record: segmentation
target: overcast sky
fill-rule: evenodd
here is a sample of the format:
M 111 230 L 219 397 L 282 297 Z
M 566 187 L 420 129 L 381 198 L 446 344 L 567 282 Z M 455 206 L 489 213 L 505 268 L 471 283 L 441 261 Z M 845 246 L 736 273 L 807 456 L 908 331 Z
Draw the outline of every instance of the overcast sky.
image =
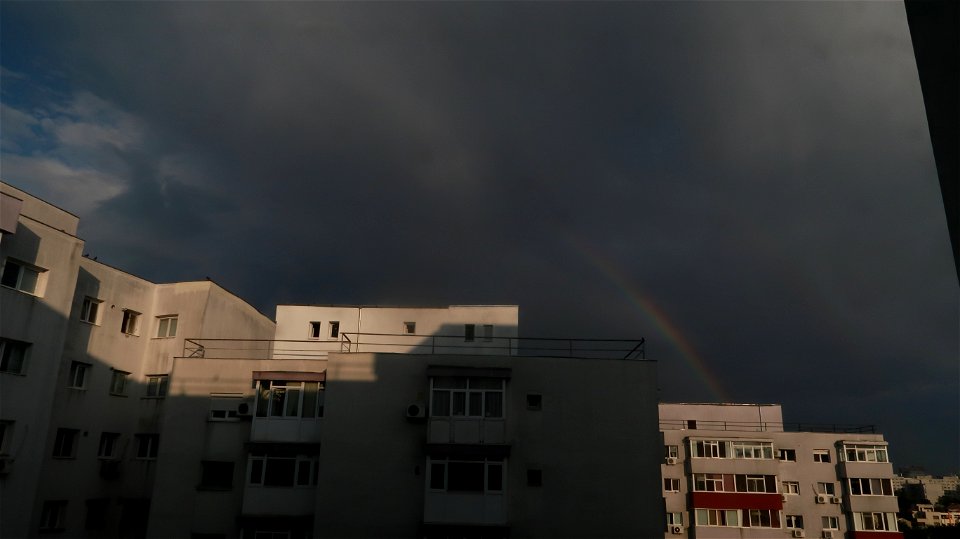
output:
M 2 3 L 2 179 L 79 215 L 87 253 L 156 282 L 212 278 L 272 316 L 277 303 L 450 304 L 519 304 L 522 335 L 647 338 L 647 357 L 659 360 L 662 400 L 782 402 L 788 421 L 878 424 L 888 438 L 895 465 L 920 464 L 940 473 L 959 469 L 960 419 L 957 283 L 903 3 L 358 3 Z

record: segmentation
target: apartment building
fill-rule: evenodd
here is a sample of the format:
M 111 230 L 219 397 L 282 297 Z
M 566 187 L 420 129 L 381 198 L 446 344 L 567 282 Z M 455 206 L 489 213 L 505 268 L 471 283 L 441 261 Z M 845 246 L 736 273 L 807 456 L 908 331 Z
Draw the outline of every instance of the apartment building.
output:
M 0 534 L 4 536 L 255 538 L 410 536 L 430 537 L 649 536 L 659 533 L 661 521 L 655 363 L 642 359 L 642 342 L 519 338 L 517 306 L 392 307 L 280 305 L 274 322 L 212 281 L 156 284 L 83 256 L 76 216 L 0 182 L 0 405 Z
M 733 538 L 816 537 L 822 538 L 883 539 L 902 537 L 897 524 L 898 507 L 892 484 L 893 470 L 886 441 L 871 428 L 784 424 L 779 404 L 706 404 L 660 403 L 659 410 L 665 453 L 662 469 L 666 537 Z

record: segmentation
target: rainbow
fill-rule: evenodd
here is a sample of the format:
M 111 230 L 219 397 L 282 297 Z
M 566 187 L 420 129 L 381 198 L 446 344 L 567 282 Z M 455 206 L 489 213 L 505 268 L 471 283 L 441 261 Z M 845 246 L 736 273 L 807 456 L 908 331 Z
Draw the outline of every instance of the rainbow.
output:
M 704 359 L 680 329 L 652 299 L 640 289 L 622 269 L 591 246 L 589 242 L 581 241 L 575 235 L 567 234 L 566 238 L 575 251 L 593 268 L 601 274 L 620 291 L 633 307 L 645 318 L 651 322 L 659 333 L 679 352 L 681 356 L 694 370 L 711 393 L 713 398 L 720 402 L 731 402 L 731 400 L 715 375 L 709 369 Z

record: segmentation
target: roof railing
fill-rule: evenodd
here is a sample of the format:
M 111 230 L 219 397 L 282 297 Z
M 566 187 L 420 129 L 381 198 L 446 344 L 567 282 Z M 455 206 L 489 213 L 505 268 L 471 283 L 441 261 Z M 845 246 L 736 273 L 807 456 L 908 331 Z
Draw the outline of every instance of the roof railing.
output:
M 645 360 L 645 339 L 584 339 L 517 337 L 495 337 L 456 335 L 428 335 L 342 332 L 334 339 L 281 340 L 277 339 L 224 339 L 184 338 L 183 357 L 215 359 L 326 359 L 330 353 L 380 353 L 489 355 L 523 357 L 561 357 L 587 359 Z
M 746 422 L 713 420 L 709 421 L 686 419 L 676 419 L 672 420 L 660 420 L 660 430 L 718 431 L 739 432 L 807 432 L 844 433 L 851 434 L 864 433 L 877 434 L 877 425 L 860 425 L 792 422 L 788 423 L 780 422 Z

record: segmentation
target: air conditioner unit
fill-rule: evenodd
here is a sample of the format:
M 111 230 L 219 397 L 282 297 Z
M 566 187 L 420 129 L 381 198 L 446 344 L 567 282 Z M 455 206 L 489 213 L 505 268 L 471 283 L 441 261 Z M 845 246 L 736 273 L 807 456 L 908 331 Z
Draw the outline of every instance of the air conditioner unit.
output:
M 426 410 L 424 405 L 419 403 L 410 403 L 406 408 L 406 418 L 409 420 L 417 420 L 425 418 L 426 414 Z
M 835 504 L 838 505 L 842 503 L 842 501 L 840 497 L 831 497 L 830 502 L 831 504 Z
M 826 539 L 833 539 L 834 537 L 834 532 L 831 530 L 824 530 L 823 533 L 823 538 Z
M 252 413 L 251 407 L 249 402 L 240 402 L 237 406 L 236 411 L 237 417 L 243 418 L 247 418 L 251 417 Z
M 678 525 L 675 525 L 671 526 L 671 533 L 676 535 L 683 534 L 684 531 L 683 526 Z
M 0 475 L 4 475 L 9 474 L 13 466 L 13 458 L 9 457 L 0 457 Z
M 667 457 L 666 460 L 666 464 L 669 465 L 675 465 L 679 462 L 677 457 Z
M 792 532 L 792 537 L 797 538 L 803 538 L 804 536 L 804 530 L 800 529 L 794 529 Z
M 818 494 L 816 497 L 816 503 L 821 504 L 829 503 L 828 502 L 827 496 L 822 494 Z

